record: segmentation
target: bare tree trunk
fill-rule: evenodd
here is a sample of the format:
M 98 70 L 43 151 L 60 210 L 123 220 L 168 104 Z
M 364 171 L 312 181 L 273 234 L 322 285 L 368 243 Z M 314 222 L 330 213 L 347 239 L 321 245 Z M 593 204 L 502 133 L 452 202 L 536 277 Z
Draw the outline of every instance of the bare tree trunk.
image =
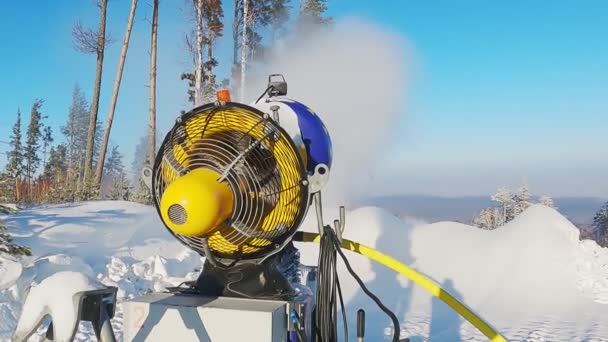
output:
M 238 61 L 239 41 L 239 28 L 241 24 L 240 16 L 241 12 L 240 11 L 243 0 L 234 0 L 234 7 L 233 30 L 232 34 L 233 36 L 233 54 L 231 75 L 232 81 L 232 87 L 235 92 L 238 85 L 238 75 L 237 75 L 239 63 Z
M 27 188 L 26 201 L 30 201 L 31 195 L 31 184 L 30 167 L 30 163 L 28 160 L 26 171 L 27 169 Z
M 89 126 L 87 140 L 87 144 L 85 164 L 85 187 L 87 187 L 91 179 L 94 150 L 94 145 L 96 129 L 98 109 L 101 83 L 105 44 L 106 13 L 107 5 L 107 0 L 100 0 L 99 6 L 100 8 L 100 24 L 98 33 L 97 48 L 97 58 L 96 75 L 92 100 L 91 102 Z
M 135 14 L 138 0 L 132 0 L 131 6 L 124 38 L 119 62 L 114 84 L 113 91 L 105 125 L 103 138 L 100 149 L 100 153 L 95 176 L 95 186 L 99 189 L 102 179 L 106 153 L 112 124 L 121 83 L 124 65 L 127 53 Z
M 213 31 L 210 27 L 206 29 L 208 30 L 207 34 L 207 55 L 208 65 L 206 69 L 207 77 L 207 81 L 210 86 L 209 89 L 214 89 L 215 83 L 214 75 L 213 70 Z
M 196 12 L 196 54 L 195 77 L 195 106 L 199 106 L 202 105 L 203 99 L 203 81 L 204 66 L 203 59 L 203 46 L 204 42 L 203 27 L 203 16 L 202 9 L 203 5 L 202 0 L 195 0 Z
M 247 38 L 247 27 L 249 18 L 248 15 L 249 0 L 243 0 L 243 25 L 241 47 L 241 57 L 240 84 L 240 98 L 241 102 L 245 102 L 245 85 L 246 73 L 247 51 L 247 47 L 248 43 Z
M 235 0 L 234 3 L 234 8 L 233 31 L 233 65 L 237 65 L 238 63 L 238 29 L 240 25 L 239 14 L 239 4 L 240 4 L 242 0 Z
M 149 122 L 149 137 L 148 160 L 150 165 L 154 163 L 156 140 L 155 134 L 156 130 L 156 74 L 157 52 L 157 40 L 158 18 L 158 8 L 159 0 L 153 0 L 153 15 L 152 22 L 151 45 L 150 84 L 150 104 L 149 111 L 150 115 Z

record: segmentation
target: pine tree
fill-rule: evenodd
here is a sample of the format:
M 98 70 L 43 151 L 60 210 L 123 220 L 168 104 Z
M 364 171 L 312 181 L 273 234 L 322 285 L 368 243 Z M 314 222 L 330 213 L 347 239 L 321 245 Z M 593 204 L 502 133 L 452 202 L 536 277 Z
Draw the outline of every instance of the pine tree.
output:
M 505 187 L 502 187 L 498 189 L 496 194 L 492 195 L 491 200 L 500 203 L 500 220 L 499 218 L 500 224 L 498 225 L 503 225 L 508 222 L 512 220 L 515 216 L 515 196 L 512 191 Z
M 204 72 L 203 102 L 212 102 L 215 98 L 215 93 L 217 89 L 216 76 L 213 69 L 218 65 L 218 62 L 214 55 L 213 51 L 216 44 L 216 40 L 223 35 L 223 31 L 224 25 L 222 21 L 223 16 L 222 1 L 220 0 L 215 1 L 204 1 L 202 15 L 206 28 L 206 36 L 204 40 L 207 49 L 206 60 L 204 63 Z
M 144 184 L 143 178 L 140 177 L 138 183 L 137 190 L 135 194 L 134 199 L 136 202 L 141 203 L 147 205 L 151 205 L 152 203 L 152 194 L 150 190 L 145 183 Z
M 49 159 L 46 165 L 43 173 L 43 177 L 52 181 L 50 189 L 46 192 L 45 201 L 49 203 L 60 203 L 65 201 L 70 198 L 69 194 L 67 192 L 70 188 L 65 184 L 65 180 L 68 174 L 68 148 L 63 144 L 61 144 L 56 147 L 52 147 L 49 154 Z
M 261 30 L 270 25 L 273 11 L 271 7 L 273 1 L 267 0 L 234 0 L 233 39 L 232 82 L 233 90 L 242 99 L 246 98 L 244 94 L 248 63 L 253 59 L 258 59 L 264 49 L 261 44 L 262 38 L 260 34 Z
M 122 159 L 122 155 L 119 150 L 119 146 L 116 145 L 112 147 L 110 155 L 107 160 L 104 166 L 104 176 L 108 176 L 110 178 L 116 177 L 124 174 L 124 167 Z
M 45 166 L 43 176 L 48 179 L 55 179 L 60 177 L 63 178 L 67 172 L 67 147 L 63 144 L 61 144 L 56 147 L 51 147 L 49 154 L 49 158 L 48 162 Z
M 136 145 L 135 152 L 132 161 L 131 166 L 131 170 L 134 175 L 133 182 L 133 184 L 137 184 L 143 169 L 146 164 L 148 157 L 149 135 L 145 135 L 140 138 L 140 142 Z M 156 150 L 158 150 L 161 142 L 158 139 L 156 142 Z
M 6 172 L 0 172 L 0 203 L 5 203 L 14 201 L 14 194 L 12 186 L 11 186 L 14 182 L 13 178 Z M 2 208 L 0 205 L 0 213 L 2 213 Z
M 601 207 L 594 217 L 593 224 L 593 235 L 594 239 L 600 246 L 604 247 L 608 247 L 608 202 Z
M 332 17 L 323 17 L 327 9 L 327 4 L 328 0 L 302 0 L 300 10 L 300 15 L 298 19 L 297 26 L 300 31 L 305 27 L 309 29 L 323 24 L 328 24 L 332 22 Z
M 110 191 L 110 199 L 115 200 L 128 200 L 125 195 L 128 193 L 124 190 L 128 190 L 128 182 L 124 174 L 113 178 Z
M 120 179 L 125 178 L 124 171 L 124 167 L 121 154 L 118 146 L 113 146 L 111 150 L 110 154 L 106 161 L 104 165 L 104 169 L 102 181 L 100 189 L 103 198 L 110 194 L 113 190 L 114 183 L 115 179 L 119 178 Z
M 9 158 L 7 166 L 7 171 L 10 177 L 14 179 L 19 178 L 24 175 L 24 165 L 22 145 L 21 139 L 21 113 L 18 108 L 16 121 L 13 127 L 12 134 L 10 140 L 10 145 L 11 149 L 8 155 Z
M 77 181 L 83 178 L 84 167 L 88 130 L 88 125 L 89 121 L 88 117 L 89 113 L 88 105 L 84 94 L 77 83 L 75 84 L 72 95 L 72 103 L 69 109 L 68 118 L 65 126 L 61 127 L 61 132 L 65 136 L 67 143 L 67 148 L 68 174 L 66 178 L 66 186 L 75 190 L 77 186 Z
M 223 15 L 222 0 L 216 0 L 212 1 L 204 0 L 193 0 L 192 5 L 193 19 L 195 28 L 192 33 L 186 35 L 186 44 L 192 55 L 193 68 L 192 72 L 182 74 L 180 79 L 188 81 L 189 85 L 188 93 L 190 103 L 191 101 L 195 107 L 215 100 L 215 92 L 218 88 L 214 69 L 218 64 L 214 51 L 217 39 L 222 36 L 224 25 L 222 21 Z
M 144 166 L 146 160 L 146 156 L 148 143 L 148 136 L 142 136 L 139 141 L 135 148 L 135 152 L 132 160 L 131 167 L 132 172 L 137 176 L 133 181 L 137 181 L 138 180 Z
M 523 184 L 525 185 L 521 186 L 518 190 L 518 194 L 515 197 L 514 217 L 515 216 L 517 216 L 523 212 L 532 205 L 531 200 L 531 196 L 527 185 Z
M 43 168 L 46 167 L 47 159 L 47 150 L 51 144 L 54 140 L 52 134 L 52 130 L 50 126 L 45 126 L 42 134 L 43 148 Z
M 273 42 L 284 34 L 285 29 L 285 25 L 289 19 L 289 0 L 269 0 L 269 7 L 271 10 L 270 18 L 271 36 L 272 43 Z
M 26 145 L 24 151 L 24 158 L 26 169 L 26 176 L 28 184 L 28 196 L 31 196 L 31 180 L 33 177 L 39 166 L 40 161 L 40 157 L 38 156 L 39 142 L 42 132 L 41 133 L 42 125 L 42 113 L 40 112 L 43 102 L 42 100 L 36 99 L 32 105 L 30 120 L 27 132 L 26 141 Z

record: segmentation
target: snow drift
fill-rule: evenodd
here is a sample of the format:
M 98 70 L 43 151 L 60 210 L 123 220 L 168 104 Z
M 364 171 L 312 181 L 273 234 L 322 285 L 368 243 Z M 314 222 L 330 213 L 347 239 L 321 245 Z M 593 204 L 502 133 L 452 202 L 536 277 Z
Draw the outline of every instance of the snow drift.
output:
M 494 231 L 486 231 L 462 224 L 443 222 L 429 225 L 402 221 L 382 209 L 373 207 L 360 208 L 347 213 L 345 236 L 376 248 L 412 266 L 433 279 L 495 326 L 511 340 L 543 341 L 608 340 L 608 327 L 604 324 L 608 319 L 608 251 L 589 241 L 578 241 L 578 230 L 557 212 L 537 204 L 507 225 Z M 151 290 L 158 291 L 187 279 L 195 279 L 202 264 L 200 257 L 182 246 L 169 235 L 159 221 L 153 208 L 125 202 L 96 202 L 47 207 L 23 211 L 5 218 L 20 243 L 30 245 L 36 256 L 21 264 L 8 257 L 0 256 L 0 285 L 0 341 L 8 340 L 16 327 L 26 286 L 30 283 L 39 283 L 57 272 L 75 270 L 93 277 L 104 284 L 120 286 L 119 297 L 124 300 Z M 397 314 L 402 322 L 402 336 L 409 336 L 414 341 L 433 341 L 486 340 L 471 325 L 461 319 L 445 305 L 408 281 L 382 266 L 350 252 L 346 254 L 367 285 Z M 368 335 L 370 340 L 378 340 L 384 331 L 390 333 L 389 321 L 358 288 L 344 268 L 339 267 L 349 314 L 350 330 L 354 330 L 355 311 L 362 306 L 368 313 Z M 316 264 L 317 245 L 298 243 L 304 264 Z M 80 341 L 91 340 L 93 333 L 90 327 L 82 324 L 76 337 Z M 119 305 L 113 327 L 120 332 L 122 321 L 122 312 Z M 315 231 L 314 218 L 309 215 L 302 229 Z M 338 213 L 327 208 L 324 219 L 328 222 Z

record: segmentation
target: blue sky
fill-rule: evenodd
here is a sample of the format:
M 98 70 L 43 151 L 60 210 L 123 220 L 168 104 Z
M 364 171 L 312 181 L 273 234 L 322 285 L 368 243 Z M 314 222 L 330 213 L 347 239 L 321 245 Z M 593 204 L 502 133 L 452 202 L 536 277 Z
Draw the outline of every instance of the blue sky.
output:
M 556 196 L 608 196 L 608 83 L 608 2 L 600 0 L 574 1 L 403 1 L 399 0 L 369 1 L 329 0 L 329 13 L 336 18 L 358 16 L 405 37 L 412 46 L 418 62 L 410 80 L 408 117 L 402 125 L 403 134 L 397 142 L 389 175 L 400 179 L 400 186 L 378 190 L 386 192 L 438 194 L 450 196 L 488 194 L 499 185 L 515 185 L 525 180 L 536 193 L 546 193 Z M 88 25 L 97 25 L 97 9 L 88 1 L 41 1 L 34 7 L 18 1 L 0 1 L 0 95 L 0 140 L 7 141 L 17 107 L 27 116 L 33 98 L 45 99 L 44 112 L 49 115 L 48 123 L 57 134 L 66 117 L 74 83 L 78 82 L 90 98 L 94 74 L 94 57 L 80 54 L 72 48 L 70 32 L 73 22 L 78 18 Z M 130 161 L 137 140 L 146 132 L 148 96 L 149 1 L 140 1 L 111 137 Z M 163 0 L 160 8 L 158 91 L 158 126 L 164 133 L 180 110 L 187 108 L 184 82 L 179 81 L 179 74 L 188 69 L 187 55 L 183 53 L 183 34 L 188 28 L 185 0 Z M 129 5 L 127 0 L 112 0 L 108 9 L 108 27 L 117 42 L 107 50 L 99 119 L 105 118 Z M 217 73 L 226 75 L 229 68 L 231 30 L 227 24 L 224 40 L 218 46 L 220 65 Z M 231 22 L 231 9 L 227 6 L 224 20 Z M 0 153 L 8 147 L 0 142 Z

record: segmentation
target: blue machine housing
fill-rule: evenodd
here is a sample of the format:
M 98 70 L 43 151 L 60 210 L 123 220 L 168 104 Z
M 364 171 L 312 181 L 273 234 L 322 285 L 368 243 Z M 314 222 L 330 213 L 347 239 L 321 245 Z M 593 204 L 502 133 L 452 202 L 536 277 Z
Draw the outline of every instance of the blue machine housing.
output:
M 330 169 L 332 165 L 332 142 L 328 130 L 319 116 L 311 109 L 305 105 L 299 102 L 291 100 L 277 100 L 275 101 L 285 104 L 296 114 L 301 135 L 302 140 L 305 146 L 308 158 L 307 165 L 307 173 L 313 174 L 317 165 L 324 164 Z

